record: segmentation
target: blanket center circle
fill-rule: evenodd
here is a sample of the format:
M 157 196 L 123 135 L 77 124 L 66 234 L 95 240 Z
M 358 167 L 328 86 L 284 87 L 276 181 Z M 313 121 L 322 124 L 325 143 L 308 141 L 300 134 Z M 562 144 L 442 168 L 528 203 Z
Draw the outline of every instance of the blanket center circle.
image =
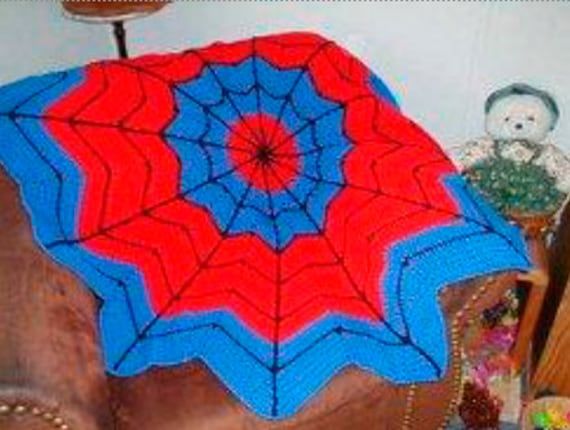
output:
M 231 162 L 241 178 L 256 188 L 268 191 L 278 191 L 287 187 L 295 180 L 299 166 L 299 155 L 295 136 L 288 130 L 286 126 L 271 115 L 263 113 L 257 113 L 243 116 L 233 124 L 227 143 Z

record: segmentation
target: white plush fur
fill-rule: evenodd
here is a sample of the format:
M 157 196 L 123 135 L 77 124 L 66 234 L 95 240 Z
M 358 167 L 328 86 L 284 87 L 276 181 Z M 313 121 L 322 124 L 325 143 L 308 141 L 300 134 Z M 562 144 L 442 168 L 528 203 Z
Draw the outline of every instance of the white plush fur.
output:
M 486 117 L 486 131 L 493 139 L 516 140 L 526 140 L 538 143 L 545 139 L 551 128 L 554 118 L 551 112 L 540 98 L 530 95 L 511 95 L 496 101 L 492 106 Z

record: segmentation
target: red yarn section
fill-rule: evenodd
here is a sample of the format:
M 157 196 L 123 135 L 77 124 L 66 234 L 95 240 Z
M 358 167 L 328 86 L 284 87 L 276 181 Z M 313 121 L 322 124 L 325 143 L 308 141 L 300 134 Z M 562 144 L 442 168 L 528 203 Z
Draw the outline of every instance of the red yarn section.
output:
M 298 169 L 298 157 L 295 139 L 282 123 L 266 114 L 247 115 L 234 125 L 229 140 L 229 152 L 233 163 L 246 182 L 253 184 L 256 188 L 274 191 L 284 188 L 290 184 L 295 178 L 295 173 Z M 252 158 L 255 163 L 248 163 Z
M 394 242 L 454 220 L 458 209 L 438 179 L 456 170 L 431 138 L 380 98 L 369 85 L 369 72 L 360 62 L 339 47 L 314 35 L 292 34 L 229 44 L 215 44 L 204 49 L 165 56 L 150 56 L 123 62 L 102 62 L 86 67 L 86 81 L 50 108 L 43 123 L 84 174 L 77 238 L 94 254 L 133 265 L 143 276 L 149 300 L 158 317 L 174 316 L 187 312 L 228 309 L 263 338 L 283 341 L 326 314 L 339 313 L 361 319 L 378 320 L 384 316 L 382 284 L 388 253 Z M 181 165 L 164 132 L 176 114 L 175 86 L 196 78 L 209 65 L 235 65 L 254 55 L 281 69 L 303 68 L 321 97 L 343 104 L 343 131 L 352 145 L 343 162 L 344 181 L 340 192 L 327 208 L 324 224 L 318 234 L 298 236 L 284 249 L 277 252 L 254 234 L 229 235 L 219 230 L 207 209 L 189 202 L 183 195 L 180 182 Z M 272 191 L 280 190 L 297 178 L 300 163 L 294 138 L 288 138 L 290 131 L 268 115 L 252 115 L 233 125 L 247 140 L 232 133 L 228 143 L 231 162 L 237 166 L 244 157 L 258 156 L 261 169 L 245 168 L 237 172 L 255 187 Z M 275 128 L 275 136 L 268 140 L 263 134 Z M 277 175 L 266 174 L 271 168 Z

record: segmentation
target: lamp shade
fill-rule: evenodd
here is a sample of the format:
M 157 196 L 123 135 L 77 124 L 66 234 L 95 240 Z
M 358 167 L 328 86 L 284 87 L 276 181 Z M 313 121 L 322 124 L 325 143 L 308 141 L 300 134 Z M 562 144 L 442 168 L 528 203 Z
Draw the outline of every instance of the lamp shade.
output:
M 100 22 L 106 22 L 129 19 L 147 15 L 158 11 L 168 4 L 170 0 L 150 0 L 138 2 L 108 1 L 105 2 L 89 0 L 85 1 L 70 1 L 64 0 L 62 3 L 63 9 L 73 18 L 87 21 Z

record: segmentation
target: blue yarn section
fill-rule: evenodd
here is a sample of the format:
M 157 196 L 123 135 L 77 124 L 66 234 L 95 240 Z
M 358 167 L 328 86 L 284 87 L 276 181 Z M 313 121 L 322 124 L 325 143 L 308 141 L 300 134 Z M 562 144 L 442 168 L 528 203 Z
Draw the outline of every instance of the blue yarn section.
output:
M 370 83 L 372 87 L 375 91 L 378 96 L 383 99 L 387 101 L 394 107 L 399 110 L 400 108 L 397 97 L 388 87 L 381 78 L 376 75 L 371 75 L 370 79 Z
M 437 297 L 443 287 L 472 277 L 508 270 L 527 270 L 530 266 L 526 247 L 519 230 L 505 221 L 456 174 L 445 178 L 445 187 L 457 202 L 463 217 L 448 225 L 435 227 L 395 244 L 388 255 L 387 272 L 378 290 L 383 290 L 386 320 L 373 323 L 330 313 L 280 346 L 276 368 L 274 369 L 273 344 L 254 334 L 229 311 L 197 312 L 159 320 L 146 331 L 142 329 L 155 319 L 140 273 L 134 267 L 96 255 L 78 243 L 49 246 L 54 242 L 74 237 L 83 180 L 81 172 L 37 119 L 56 100 L 81 83 L 84 78 L 81 68 L 24 80 L 0 89 L 0 162 L 18 184 L 38 242 L 49 255 L 74 272 L 103 300 L 100 321 L 104 357 L 109 373 L 121 376 L 135 375 L 154 365 L 174 365 L 194 359 L 202 360 L 238 398 L 254 412 L 270 419 L 283 419 L 294 414 L 341 369 L 351 364 L 398 384 L 436 381 L 446 373 L 449 355 L 447 330 Z M 211 114 L 205 113 L 190 101 L 183 91 L 194 97 L 211 97 L 211 106 L 220 115 L 229 108 L 220 102 L 215 92 L 215 83 L 184 86 L 177 95 L 182 117 L 190 112 L 202 119 L 203 129 L 191 122 L 176 121 L 168 131 L 173 134 L 185 127 L 184 136 L 194 135 L 223 142 L 224 131 Z M 261 225 L 256 232 L 275 247 L 287 243 L 294 235 L 312 230 L 295 214 L 289 214 L 279 221 L 284 225 L 280 238 Z M 189 197 L 209 207 L 222 227 L 227 221 L 221 212 L 231 207 L 232 199 L 228 195 L 243 189 L 243 184 L 219 179 L 225 188 L 222 207 L 197 191 Z M 337 190 L 326 189 L 310 191 L 309 184 L 295 184 L 297 193 L 316 198 L 312 212 L 317 219 Z M 220 66 L 216 71 L 220 79 L 244 91 L 241 107 L 248 103 L 249 73 L 227 72 Z M 199 184 L 209 166 L 204 161 L 193 159 L 182 163 L 186 166 L 183 188 Z M 276 95 L 289 91 L 299 72 L 291 71 L 290 77 L 280 77 L 274 89 Z M 331 138 L 331 158 L 342 158 L 347 142 Z M 184 151 L 184 145 L 194 144 L 186 140 L 170 138 L 182 158 L 199 151 Z M 314 103 L 324 109 L 331 107 L 317 98 L 306 99 L 299 83 L 299 104 Z M 302 118 L 291 110 L 283 120 L 292 128 L 302 123 Z M 221 150 L 200 144 L 204 157 L 224 157 Z M 322 134 L 331 126 L 335 137 L 339 119 L 332 111 L 330 123 L 323 124 Z M 259 61 L 258 72 L 267 68 L 267 82 L 274 82 L 271 67 Z M 279 108 L 269 95 L 263 101 L 265 111 Z M 252 207 L 263 208 L 267 202 L 260 196 L 250 201 Z M 243 221 L 233 233 L 254 228 Z M 320 173 L 337 177 L 342 173 L 333 168 Z M 315 159 L 303 168 L 321 170 Z M 284 195 L 279 203 L 285 209 L 292 205 Z M 205 73 L 198 81 L 214 78 L 211 71 Z M 299 133 L 299 146 L 308 145 Z M 258 82 L 264 82 L 265 76 L 263 71 Z M 191 173 L 190 165 L 200 173 Z
M 82 186 L 82 177 L 74 164 L 46 132 L 37 116 L 43 114 L 44 109 L 70 89 L 79 85 L 83 80 L 83 73 L 81 69 L 73 70 L 29 78 L 1 88 L 0 97 L 0 161 L 19 184 L 30 216 L 33 230 L 40 243 L 48 243 L 56 240 L 75 237 L 76 218 L 78 195 Z M 13 121 L 11 115 L 21 115 Z
M 284 248 L 296 235 L 315 233 L 324 226 L 325 210 L 340 189 L 337 183 L 343 182 L 342 163 L 344 156 L 350 148 L 350 144 L 342 132 L 343 112 L 340 105 L 323 99 L 318 95 L 305 71 L 301 69 L 280 70 L 259 58 L 251 58 L 235 66 L 210 66 L 196 80 L 177 86 L 176 97 L 179 113 L 167 131 L 169 142 L 176 151 L 182 163 L 182 190 L 190 201 L 206 207 L 214 217 L 220 229 L 230 234 L 255 233 L 276 249 Z M 278 191 L 271 193 L 252 187 L 241 177 L 230 159 L 227 144 L 232 126 L 242 118 L 260 112 L 279 120 L 289 131 L 296 134 L 294 140 L 301 163 L 298 175 L 287 191 Z M 247 197 L 240 208 L 236 210 L 241 198 L 249 187 Z M 298 202 L 303 202 L 307 209 L 301 210 Z M 316 177 L 324 179 L 318 182 L 310 179 Z M 285 96 L 291 97 L 289 103 Z

